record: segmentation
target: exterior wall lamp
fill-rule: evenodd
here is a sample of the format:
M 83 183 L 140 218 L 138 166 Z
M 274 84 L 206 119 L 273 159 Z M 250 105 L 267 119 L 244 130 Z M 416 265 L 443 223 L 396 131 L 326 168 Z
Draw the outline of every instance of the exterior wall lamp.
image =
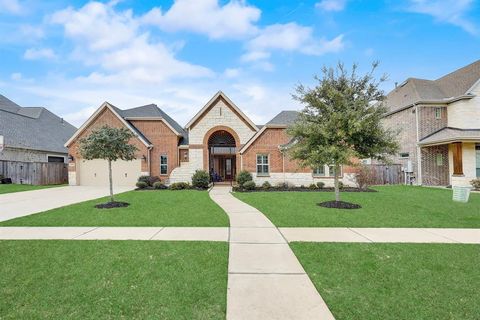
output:
M 68 156 L 68 160 L 71 161 L 75 160 L 74 159 L 73 155 L 69 154 Z

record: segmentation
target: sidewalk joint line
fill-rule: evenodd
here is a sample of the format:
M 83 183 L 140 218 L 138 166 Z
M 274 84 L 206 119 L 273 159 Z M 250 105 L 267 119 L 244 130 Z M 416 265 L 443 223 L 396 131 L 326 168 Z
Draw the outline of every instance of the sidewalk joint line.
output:
M 461 244 L 462 242 L 448 237 L 446 236 L 435 233 L 432 231 L 428 230 L 428 228 L 420 228 L 424 231 L 433 235 L 438 236 L 443 238 L 454 242 L 454 243 Z
M 355 233 L 365 239 L 372 243 L 376 243 L 376 242 L 364 235 L 359 232 L 358 233 L 355 229 L 354 231 L 353 228 L 349 227 L 347 229 Z
M 151 240 L 156 236 L 163 230 L 165 229 L 165 227 L 161 227 L 160 230 L 159 230 L 152 235 L 148 240 Z
M 95 230 L 101 228 L 99 227 L 94 227 L 94 228 L 83 233 L 72 238 L 72 240 L 76 239 Z

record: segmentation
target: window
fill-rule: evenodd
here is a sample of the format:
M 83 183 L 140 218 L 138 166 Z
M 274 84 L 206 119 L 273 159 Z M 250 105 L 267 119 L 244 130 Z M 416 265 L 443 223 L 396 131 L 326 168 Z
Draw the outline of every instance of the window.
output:
M 313 170 L 313 175 L 316 176 L 325 176 L 325 168 L 326 167 L 323 166 L 319 167 Z
M 407 152 L 402 152 L 404 153 L 400 153 L 399 156 L 401 158 L 409 158 L 409 153 Z
M 168 172 L 168 159 L 167 155 L 161 155 L 160 158 L 160 174 L 162 175 L 166 175 Z
M 436 107 L 435 110 L 435 119 L 442 119 L 442 108 Z
M 436 156 L 436 165 L 438 166 L 442 166 L 443 164 L 443 155 L 440 153 L 439 152 Z
M 329 175 L 330 177 L 334 177 L 334 166 L 331 165 L 327 168 L 329 168 Z M 338 176 L 341 176 L 342 174 L 342 169 L 340 166 L 339 169 Z
M 63 163 L 65 162 L 65 158 L 62 156 L 48 156 L 47 159 L 48 162 Z
M 263 175 L 265 176 L 269 174 L 269 162 L 268 155 L 264 154 L 258 154 L 257 157 L 257 175 Z

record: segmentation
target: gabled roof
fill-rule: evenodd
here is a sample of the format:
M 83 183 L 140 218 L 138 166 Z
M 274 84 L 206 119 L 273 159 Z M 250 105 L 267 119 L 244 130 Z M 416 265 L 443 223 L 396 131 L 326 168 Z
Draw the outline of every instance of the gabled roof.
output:
M 263 126 L 262 126 L 260 130 L 255 133 L 239 151 L 240 154 L 244 153 L 263 133 L 265 131 L 269 128 L 286 128 L 291 125 L 297 120 L 300 113 L 297 111 L 282 111 L 269 121 Z
M 65 144 L 65 147 L 67 147 L 87 128 L 90 123 L 94 121 L 97 117 L 103 110 L 108 109 L 129 129 L 133 132 L 135 136 L 137 136 L 144 145 L 148 147 L 152 145 L 144 135 L 138 130 L 128 121 L 121 115 L 122 110 L 114 106 L 107 102 L 104 102 L 87 120 L 70 138 Z
M 185 127 L 186 129 L 190 129 L 204 114 L 210 110 L 218 99 L 222 99 L 247 123 L 254 131 L 258 131 L 258 127 L 235 105 L 222 91 L 218 91 L 207 103 L 187 124 Z
M 7 147 L 11 147 L 51 152 L 60 153 L 65 153 L 68 151 L 63 145 L 75 131 L 75 127 L 46 109 L 41 107 L 36 107 L 30 108 L 22 107 L 0 94 L 0 135 L 4 135 L 4 142 Z
M 430 80 L 413 78 L 409 78 L 403 83 L 389 93 L 386 98 L 386 104 L 390 111 L 395 111 L 417 103 L 426 103 L 430 102 L 441 103 L 448 103 L 462 97 L 467 98 L 473 97 L 470 91 L 475 84 L 480 80 L 480 59 L 466 66 L 435 80 Z

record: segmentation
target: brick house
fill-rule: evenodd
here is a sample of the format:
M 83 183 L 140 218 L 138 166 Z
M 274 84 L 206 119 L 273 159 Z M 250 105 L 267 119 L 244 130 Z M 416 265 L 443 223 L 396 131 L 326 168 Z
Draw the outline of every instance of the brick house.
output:
M 66 144 L 69 150 L 69 180 L 71 185 L 99 185 L 108 184 L 106 161 L 98 160 L 83 160 L 77 152 L 78 139 L 86 136 L 94 129 L 106 125 L 114 127 L 126 127 L 136 135 L 131 142 L 138 147 L 137 158 L 133 161 L 118 161 L 113 164 L 114 184 L 119 185 L 133 185 L 140 174 L 158 176 L 167 183 L 180 182 L 190 182 L 195 171 L 200 169 L 208 171 L 214 181 L 232 181 L 239 170 L 249 170 L 257 184 L 267 181 L 273 184 L 287 182 L 297 185 L 308 185 L 315 182 L 322 181 L 329 185 L 333 184 L 332 170 L 326 165 L 315 170 L 300 167 L 296 162 L 289 159 L 283 147 L 291 141 L 285 130 L 297 118 L 297 111 L 283 111 L 263 126 L 255 125 L 223 92 L 218 92 L 207 103 L 183 128 L 154 104 L 126 110 L 119 109 L 106 102 L 85 122 Z M 346 184 L 353 184 L 353 170 L 344 167 L 341 180 Z
M 473 63 L 435 80 L 409 78 L 388 94 L 386 102 L 390 112 L 384 120 L 385 125 L 397 131 L 401 149 L 399 153 L 393 159 L 395 163 L 400 163 L 417 184 L 445 186 L 450 185 L 469 185 L 469 181 L 480 176 L 480 60 Z

